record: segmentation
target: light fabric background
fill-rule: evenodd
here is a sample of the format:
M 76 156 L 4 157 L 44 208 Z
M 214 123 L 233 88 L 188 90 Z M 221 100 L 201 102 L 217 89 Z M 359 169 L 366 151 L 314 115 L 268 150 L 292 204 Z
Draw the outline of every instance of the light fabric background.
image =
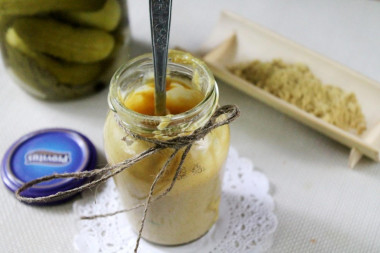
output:
M 232 142 L 242 156 L 250 157 L 258 168 L 266 174 L 273 185 L 272 193 L 275 199 L 279 225 L 271 252 L 380 252 L 380 165 L 366 159 L 362 160 L 355 170 L 351 170 L 346 166 L 349 149 L 306 127 L 220 82 L 221 104 L 236 103 L 242 110 L 241 118 L 232 124 Z M 171 45 L 196 50 L 202 43 L 215 24 L 221 9 L 231 10 L 317 52 L 329 57 L 375 80 L 380 81 L 380 1 L 370 0 L 322 0 L 318 1 L 276 0 L 256 1 L 250 0 L 231 1 L 191 0 L 173 0 Z M 107 109 L 106 90 L 91 97 L 64 103 L 49 103 L 37 100 L 26 94 L 10 79 L 1 64 L 0 74 L 0 155 L 4 154 L 6 150 L 17 138 L 31 131 L 48 127 L 69 127 L 84 133 L 94 142 L 104 163 L 102 144 L 102 128 Z M 75 252 L 72 245 L 76 221 L 72 211 L 72 202 L 52 207 L 33 207 L 19 203 L 4 186 L 0 183 L 0 252 Z M 150 39 L 148 1 L 130 0 L 128 4 L 133 41 L 131 54 L 136 55 L 149 49 Z

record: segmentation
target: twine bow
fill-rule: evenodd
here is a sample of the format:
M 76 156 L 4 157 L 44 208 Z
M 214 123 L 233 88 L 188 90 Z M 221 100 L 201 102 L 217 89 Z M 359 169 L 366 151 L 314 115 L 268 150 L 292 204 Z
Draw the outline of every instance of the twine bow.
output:
M 98 185 L 115 175 L 130 167 L 139 161 L 163 149 L 170 148 L 175 149 L 156 176 L 150 188 L 149 194 L 145 202 L 127 209 L 119 210 L 115 212 L 90 216 L 82 216 L 81 219 L 92 219 L 111 216 L 116 214 L 133 210 L 143 206 L 145 207 L 137 240 L 134 252 L 137 252 L 149 206 L 151 202 L 161 198 L 171 191 L 178 177 L 185 159 L 194 142 L 203 138 L 214 129 L 232 122 L 240 115 L 240 111 L 236 105 L 226 105 L 217 109 L 206 124 L 199 128 L 189 135 L 177 137 L 167 140 L 161 140 L 151 139 L 131 132 L 127 132 L 135 138 L 155 144 L 154 146 L 131 158 L 114 165 L 108 165 L 103 168 L 80 172 L 55 174 L 42 177 L 28 182 L 21 186 L 15 193 L 17 199 L 24 202 L 31 203 L 42 203 L 52 201 L 56 201 L 93 187 Z M 39 183 L 49 181 L 58 178 L 73 178 L 77 179 L 92 178 L 89 182 L 77 187 L 46 196 L 38 197 L 26 197 L 21 195 L 21 193 Z M 156 185 L 161 176 L 165 173 L 166 169 L 180 149 L 185 148 L 178 166 L 169 187 L 163 192 L 152 200 L 153 192 Z M 224 114 L 224 119 L 218 118 Z

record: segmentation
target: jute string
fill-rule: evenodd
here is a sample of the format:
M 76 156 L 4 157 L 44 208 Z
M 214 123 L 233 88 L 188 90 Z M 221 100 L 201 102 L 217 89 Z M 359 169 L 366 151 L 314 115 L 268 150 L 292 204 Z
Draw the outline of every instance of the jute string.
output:
M 82 216 L 81 219 L 93 219 L 111 216 L 116 214 L 133 210 L 144 206 L 144 210 L 138 235 L 134 251 L 136 253 L 138 249 L 150 203 L 161 198 L 171 191 L 177 179 L 187 155 L 195 141 L 202 139 L 211 131 L 219 127 L 230 123 L 236 119 L 240 114 L 238 107 L 234 105 L 226 105 L 217 109 L 206 124 L 199 128 L 189 135 L 177 137 L 167 140 L 160 140 L 148 138 L 129 131 L 123 127 L 126 132 L 133 137 L 140 140 L 146 141 L 156 145 L 131 158 L 114 165 L 108 165 L 103 168 L 85 171 L 70 173 L 53 174 L 30 181 L 21 186 L 15 193 L 17 199 L 24 202 L 31 203 L 41 203 L 59 200 L 85 190 L 96 186 L 104 182 L 111 177 L 121 172 L 130 167 L 139 161 L 149 156 L 158 152 L 163 149 L 170 148 L 175 149 L 156 176 L 150 188 L 149 194 L 144 203 L 139 204 L 130 208 L 116 211 L 111 213 L 88 216 Z M 39 183 L 49 181 L 58 178 L 73 178 L 77 179 L 90 178 L 88 182 L 80 186 L 67 190 L 58 192 L 47 196 L 37 197 L 26 197 L 21 195 L 21 193 Z M 153 198 L 153 193 L 157 183 L 177 153 L 184 148 L 180 161 L 169 187 L 159 195 Z M 222 114 L 224 117 L 221 119 Z

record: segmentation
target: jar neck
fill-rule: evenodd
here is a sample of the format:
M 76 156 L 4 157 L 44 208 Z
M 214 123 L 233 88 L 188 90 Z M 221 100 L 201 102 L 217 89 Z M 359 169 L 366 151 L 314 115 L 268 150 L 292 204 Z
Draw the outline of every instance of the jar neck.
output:
M 152 116 L 138 113 L 124 106 L 125 98 L 138 88 L 145 85 L 147 79 L 152 79 L 154 70 L 152 55 L 146 54 L 131 60 L 127 63 L 119 68 L 112 78 L 108 98 L 109 107 L 116 115 L 125 128 L 137 134 L 149 137 L 155 137 L 159 136 L 166 137 L 172 137 L 180 135 L 185 135 L 204 125 L 215 111 L 218 104 L 219 95 L 217 85 L 211 72 L 203 62 L 187 53 L 171 50 L 169 54 L 167 69 L 167 76 L 173 79 L 178 78 L 189 81 L 188 83 L 202 92 L 203 96 L 203 100 L 197 105 L 191 109 L 180 114 L 161 116 Z

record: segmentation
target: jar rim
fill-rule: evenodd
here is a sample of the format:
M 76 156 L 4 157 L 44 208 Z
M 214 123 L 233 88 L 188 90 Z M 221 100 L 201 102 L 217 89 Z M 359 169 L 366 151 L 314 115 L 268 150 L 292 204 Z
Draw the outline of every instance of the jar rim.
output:
M 108 97 L 108 102 L 110 110 L 114 111 L 123 120 L 127 115 L 138 121 L 162 122 L 169 119 L 174 125 L 178 122 L 182 122 L 186 119 L 194 117 L 202 111 L 210 107 L 208 104 L 212 103 L 212 114 L 217 106 L 219 97 L 217 84 L 211 71 L 204 62 L 194 57 L 190 54 L 182 51 L 174 50 L 169 50 L 168 65 L 181 65 L 192 66 L 198 68 L 204 73 L 200 73 L 207 77 L 209 86 L 207 89 L 201 102 L 189 110 L 178 114 L 159 116 L 142 114 L 132 110 L 124 106 L 123 101 L 120 100 L 119 89 L 123 81 L 121 78 L 126 71 L 134 67 L 138 67 L 144 64 L 153 64 L 153 57 L 151 53 L 144 54 L 132 59 L 123 65 L 116 71 L 111 80 Z

